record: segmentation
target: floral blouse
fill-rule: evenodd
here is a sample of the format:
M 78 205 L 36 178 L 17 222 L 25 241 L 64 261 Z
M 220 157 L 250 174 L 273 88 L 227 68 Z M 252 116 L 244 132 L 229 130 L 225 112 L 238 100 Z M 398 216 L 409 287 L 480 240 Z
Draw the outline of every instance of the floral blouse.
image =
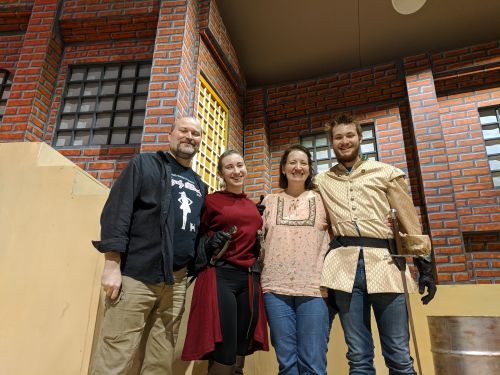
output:
M 283 192 L 269 195 L 262 201 L 265 206 L 263 230 L 264 238 L 264 266 L 261 278 L 261 282 L 264 293 L 269 292 L 286 295 L 321 297 L 320 282 L 324 257 L 328 248 L 329 241 L 327 215 L 320 195 L 316 192 L 308 190 L 295 198 Z

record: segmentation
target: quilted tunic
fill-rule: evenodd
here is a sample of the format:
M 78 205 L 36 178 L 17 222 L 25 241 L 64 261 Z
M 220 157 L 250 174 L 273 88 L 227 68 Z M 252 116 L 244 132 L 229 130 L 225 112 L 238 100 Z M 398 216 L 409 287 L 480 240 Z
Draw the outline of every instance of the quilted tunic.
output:
M 416 210 L 413 204 L 403 172 L 395 167 L 376 161 L 359 159 L 349 173 L 341 163 L 322 173 L 315 178 L 329 216 L 333 235 L 388 239 L 393 237 L 392 231 L 383 223 L 392 208 L 397 208 L 400 230 L 404 235 L 402 239 L 405 254 L 428 255 L 431 249 L 429 237 L 422 234 Z M 400 272 L 392 260 L 386 248 L 363 248 L 368 293 L 393 292 L 404 292 Z M 360 247 L 349 246 L 335 249 L 329 252 L 326 257 L 322 274 L 321 285 L 333 289 L 348 292 L 352 290 Z M 415 291 L 416 287 L 407 268 L 406 275 L 410 291 Z

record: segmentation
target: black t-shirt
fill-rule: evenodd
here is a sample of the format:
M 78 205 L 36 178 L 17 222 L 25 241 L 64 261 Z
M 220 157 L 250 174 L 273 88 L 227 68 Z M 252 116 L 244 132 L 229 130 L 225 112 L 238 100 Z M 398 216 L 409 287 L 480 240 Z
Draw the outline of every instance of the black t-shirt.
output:
M 173 156 L 167 154 L 171 162 L 172 174 L 171 178 L 172 198 L 171 204 L 173 204 L 175 213 L 174 246 L 174 261 L 173 265 L 174 271 L 185 266 L 194 258 L 195 252 L 195 244 L 200 222 L 200 214 L 203 203 L 202 194 L 201 190 L 203 186 L 198 186 L 192 169 L 184 167 L 177 162 Z

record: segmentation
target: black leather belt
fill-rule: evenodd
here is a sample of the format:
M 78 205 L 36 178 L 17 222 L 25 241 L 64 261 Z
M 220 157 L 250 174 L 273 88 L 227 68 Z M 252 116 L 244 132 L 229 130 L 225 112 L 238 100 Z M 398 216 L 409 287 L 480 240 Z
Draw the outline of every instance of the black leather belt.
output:
M 335 236 L 329 245 L 331 249 L 335 249 L 340 247 L 357 246 L 362 247 L 381 248 L 385 248 L 389 250 L 391 254 L 396 254 L 396 244 L 394 239 L 385 239 L 364 237 Z

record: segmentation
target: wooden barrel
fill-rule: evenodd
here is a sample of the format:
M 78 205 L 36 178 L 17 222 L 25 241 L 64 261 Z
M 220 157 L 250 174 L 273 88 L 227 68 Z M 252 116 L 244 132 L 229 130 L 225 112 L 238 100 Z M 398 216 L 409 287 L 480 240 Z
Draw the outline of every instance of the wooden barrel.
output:
M 428 316 L 428 321 L 435 371 L 435 375 L 500 375 L 500 317 L 480 316 Z

